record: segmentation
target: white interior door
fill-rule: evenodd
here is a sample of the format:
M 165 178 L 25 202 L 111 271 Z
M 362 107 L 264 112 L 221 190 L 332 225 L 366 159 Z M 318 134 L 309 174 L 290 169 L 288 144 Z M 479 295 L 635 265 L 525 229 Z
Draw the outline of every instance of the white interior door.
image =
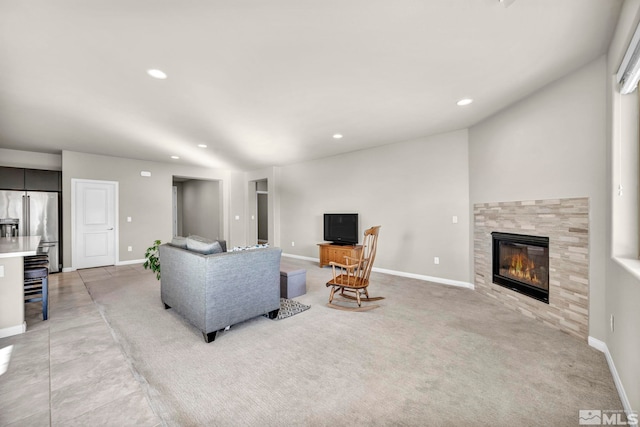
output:
M 74 231 L 73 260 L 73 268 L 87 268 L 111 265 L 115 265 L 116 259 L 116 203 L 117 183 L 105 181 L 72 180 L 73 194 L 73 208 L 74 218 L 72 227 Z

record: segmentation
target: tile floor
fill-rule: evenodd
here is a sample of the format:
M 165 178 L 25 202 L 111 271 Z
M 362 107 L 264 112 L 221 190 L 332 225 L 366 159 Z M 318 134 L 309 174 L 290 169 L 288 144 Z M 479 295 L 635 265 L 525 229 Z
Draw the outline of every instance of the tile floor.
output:
M 149 274 L 138 265 L 79 270 L 75 272 L 54 274 L 50 276 L 49 319 L 43 322 L 40 303 L 30 303 L 25 306 L 26 333 L 0 339 L 0 348 L 14 345 L 8 372 L 0 377 L 0 426 L 123 426 L 127 425 L 146 426 L 162 425 L 162 421 L 154 414 L 142 389 L 109 328 L 87 291 L 83 282 L 123 275 Z

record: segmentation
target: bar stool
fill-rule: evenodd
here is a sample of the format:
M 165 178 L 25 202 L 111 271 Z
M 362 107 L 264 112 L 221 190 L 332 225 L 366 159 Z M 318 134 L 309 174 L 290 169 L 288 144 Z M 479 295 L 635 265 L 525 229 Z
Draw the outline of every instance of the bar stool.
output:
M 44 266 L 39 266 L 29 267 L 25 266 L 24 271 L 24 291 L 25 303 L 36 302 L 42 302 L 42 308 L 43 320 L 47 321 L 48 315 L 48 268 Z

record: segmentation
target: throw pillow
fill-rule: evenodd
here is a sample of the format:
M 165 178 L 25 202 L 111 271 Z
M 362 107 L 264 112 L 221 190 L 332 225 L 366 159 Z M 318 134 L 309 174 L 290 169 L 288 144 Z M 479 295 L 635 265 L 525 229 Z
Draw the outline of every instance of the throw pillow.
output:
M 222 249 L 222 252 L 227 252 L 226 241 L 224 240 L 217 240 L 220 245 Z
M 242 251 L 258 249 L 264 248 L 268 248 L 270 244 L 256 244 L 258 245 L 250 246 L 246 246 L 242 247 L 238 246 L 234 247 L 229 251 L 231 252 Z
M 173 247 L 174 246 L 185 249 L 187 248 L 187 242 L 185 237 L 179 236 L 175 236 L 170 243 Z
M 218 241 L 214 241 L 212 245 L 212 254 L 215 254 L 224 252 L 223 249 Z
M 218 242 L 201 237 L 199 236 L 194 235 L 187 237 L 186 241 L 188 250 L 207 255 L 210 254 L 219 253 L 223 252 L 222 248 Z

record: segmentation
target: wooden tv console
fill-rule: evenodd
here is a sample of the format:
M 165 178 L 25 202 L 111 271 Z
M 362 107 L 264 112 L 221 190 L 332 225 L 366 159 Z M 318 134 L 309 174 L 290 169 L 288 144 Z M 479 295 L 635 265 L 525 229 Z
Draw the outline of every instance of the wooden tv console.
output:
M 337 262 L 343 264 L 345 263 L 345 255 L 354 258 L 359 258 L 362 250 L 362 245 L 337 245 L 329 243 L 319 243 L 319 251 L 320 267 L 328 266 L 331 261 Z

